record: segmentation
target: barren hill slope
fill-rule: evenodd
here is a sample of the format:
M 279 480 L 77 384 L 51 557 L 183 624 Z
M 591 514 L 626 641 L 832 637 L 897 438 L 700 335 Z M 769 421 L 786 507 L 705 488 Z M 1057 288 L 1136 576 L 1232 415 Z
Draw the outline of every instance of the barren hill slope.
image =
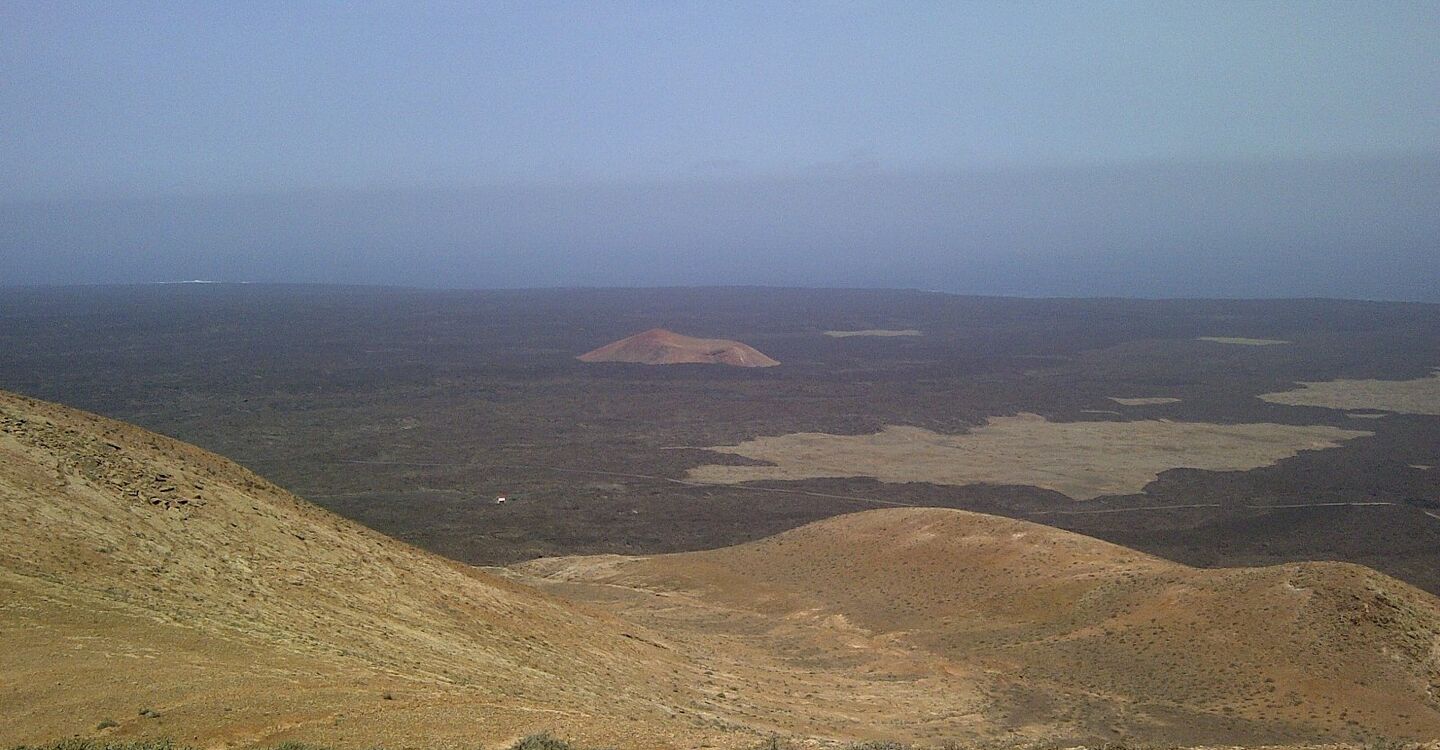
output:
M 624 362 L 656 365 L 697 363 L 720 364 L 743 367 L 771 367 L 781 363 L 745 344 L 727 339 L 705 339 L 681 335 L 661 328 L 655 328 L 611 343 L 576 357 L 584 362 Z
M 647 558 L 567 558 L 529 563 L 521 576 L 621 613 L 619 618 L 408 547 L 306 504 L 229 461 L 160 435 L 73 410 L 0 392 L 0 705 L 9 708 L 0 746 L 70 736 L 164 736 L 203 746 L 301 740 L 333 746 L 497 747 L 533 730 L 552 729 L 591 744 L 631 748 L 744 747 L 764 731 L 842 739 L 1133 740 L 1194 744 L 1440 737 L 1435 701 L 1440 604 L 1430 596 L 1355 565 L 1311 564 L 1219 572 L 1191 569 L 1048 527 L 957 511 L 896 509 L 839 517 L 738 548 Z
M 1247 569 L 1201 571 L 1078 535 L 1021 521 L 945 509 L 893 509 L 836 517 L 750 544 L 711 551 L 639 558 L 556 558 L 521 566 L 570 595 L 599 601 L 656 626 L 726 637 L 744 636 L 750 645 L 796 664 L 888 679 L 933 680 L 936 689 L 910 703 L 909 724 L 896 717 L 888 732 L 920 739 L 960 734 L 1096 741 L 1119 737 L 1147 742 L 1208 743 L 1362 740 L 1380 737 L 1440 737 L 1440 600 L 1358 565 L 1309 563 Z M 961 675 L 979 694 L 945 693 L 945 675 Z M 617 597 L 617 587 L 648 593 Z
M 0 746 L 94 733 L 102 719 L 119 722 L 104 735 L 162 735 L 193 743 L 254 742 L 298 738 L 335 746 L 493 746 L 521 734 L 550 728 L 605 744 L 651 747 L 714 740 L 718 732 L 675 717 L 689 699 L 690 667 L 641 631 L 534 591 L 409 547 L 304 503 L 239 466 L 188 445 L 125 424 L 0 392 L 0 704 L 7 707 Z

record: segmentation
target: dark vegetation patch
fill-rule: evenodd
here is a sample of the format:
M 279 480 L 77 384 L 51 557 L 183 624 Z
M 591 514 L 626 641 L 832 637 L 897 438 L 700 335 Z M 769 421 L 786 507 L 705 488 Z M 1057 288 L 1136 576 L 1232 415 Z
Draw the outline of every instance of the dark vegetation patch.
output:
M 526 736 L 513 744 L 509 750 L 578 750 L 580 749 L 564 740 L 558 738 L 548 732 L 544 732 Z

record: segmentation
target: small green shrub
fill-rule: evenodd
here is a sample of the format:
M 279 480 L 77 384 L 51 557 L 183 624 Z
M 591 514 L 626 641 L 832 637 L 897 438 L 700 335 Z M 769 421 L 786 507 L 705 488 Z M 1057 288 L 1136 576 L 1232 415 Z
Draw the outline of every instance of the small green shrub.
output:
M 130 741 L 104 740 L 95 740 L 74 738 L 54 742 L 42 745 L 28 746 L 23 745 L 12 748 L 12 750 L 185 750 L 173 744 L 169 739 L 138 740 Z
M 6 750 L 195 750 L 189 747 L 174 744 L 168 739 L 122 741 L 114 740 L 73 738 L 40 745 L 0 746 Z M 509 750 L 582 750 L 548 733 L 544 732 L 527 736 L 510 746 Z M 295 742 L 285 742 L 275 746 L 269 750 L 329 750 L 325 747 Z
M 577 750 L 570 743 L 555 737 L 548 732 L 543 732 L 524 737 L 511 746 L 510 750 Z

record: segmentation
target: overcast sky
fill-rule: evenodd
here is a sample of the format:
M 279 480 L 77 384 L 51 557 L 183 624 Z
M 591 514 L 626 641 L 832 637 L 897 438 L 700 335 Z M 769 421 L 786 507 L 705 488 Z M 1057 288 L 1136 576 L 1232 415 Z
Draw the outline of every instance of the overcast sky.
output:
M 1440 300 L 1440 284 L 1416 281 L 1440 262 L 1440 3 L 1410 3 L 537 3 L 4 3 L 0 9 L 0 283 L 85 283 L 211 277 L 233 280 L 504 286 L 748 283 L 920 286 L 969 292 L 1078 295 L 1349 296 Z

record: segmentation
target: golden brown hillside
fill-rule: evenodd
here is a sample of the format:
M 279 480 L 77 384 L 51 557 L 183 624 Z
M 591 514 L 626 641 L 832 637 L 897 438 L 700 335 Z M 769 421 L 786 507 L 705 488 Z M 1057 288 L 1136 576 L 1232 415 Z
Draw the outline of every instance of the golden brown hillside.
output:
M 724 740 L 700 718 L 687 717 L 692 667 L 639 629 L 401 544 L 302 502 L 237 465 L 188 445 L 128 425 L 0 392 L 0 706 L 7 707 L 0 746 L 80 735 L 165 736 L 193 744 L 272 742 L 295 738 L 335 746 L 495 746 L 527 733 L 551 728 L 588 741 L 630 747 L 655 747 Z M 109 718 L 120 725 L 97 733 L 97 724 Z
M 870 683 L 863 689 L 898 698 L 902 684 L 928 686 L 904 696 L 906 710 L 837 722 L 837 729 L 857 734 L 867 722 L 875 733 L 921 740 L 949 737 L 1009 737 L 1084 742 L 1123 738 L 1145 742 L 1238 743 L 1440 737 L 1440 600 L 1360 566 L 1313 562 L 1252 569 L 1200 571 L 1085 537 L 1026 522 L 945 509 L 893 509 L 837 517 L 754 543 L 714 551 L 640 558 L 606 557 L 545 559 L 520 566 L 572 597 L 591 599 L 656 628 L 744 644 L 753 663 L 768 658 L 801 674 L 827 671 Z M 816 723 L 835 718 L 811 710 Z
M 1218 572 L 1191 569 L 1048 527 L 955 511 L 898 509 L 836 518 L 738 548 L 647 558 L 566 558 L 533 562 L 500 577 L 429 555 L 310 506 L 229 461 L 143 429 L 0 392 L 0 705 L 8 708 L 0 746 L 68 737 L 166 737 L 203 747 L 267 744 L 293 739 L 338 747 L 502 747 L 521 735 L 549 728 L 586 744 L 630 748 L 747 747 L 770 731 L 818 742 L 870 739 L 1093 743 L 1109 739 L 1219 745 L 1440 736 L 1435 700 L 1440 604 L 1433 598 L 1361 567 L 1323 563 Z M 510 580 L 543 583 L 549 594 Z

